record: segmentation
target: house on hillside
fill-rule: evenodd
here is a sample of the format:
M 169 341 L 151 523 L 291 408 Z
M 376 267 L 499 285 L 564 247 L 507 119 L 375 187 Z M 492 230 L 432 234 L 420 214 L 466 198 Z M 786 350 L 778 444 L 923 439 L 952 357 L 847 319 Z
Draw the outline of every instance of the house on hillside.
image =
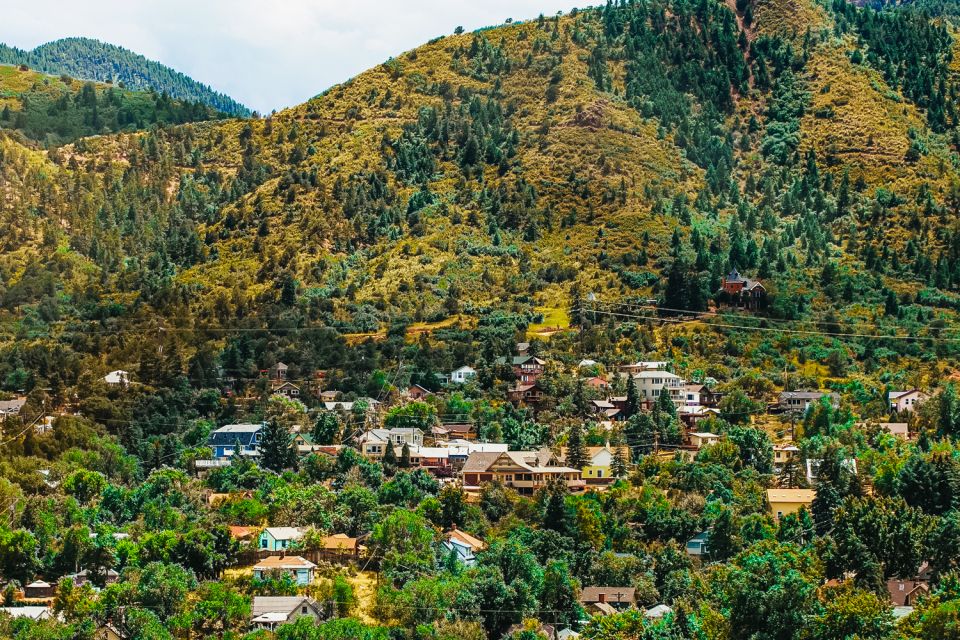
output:
M 501 365 L 505 365 L 509 363 L 511 367 L 517 382 L 521 384 L 531 384 L 536 382 L 543 373 L 546 362 L 536 356 L 526 355 L 515 356 L 510 360 L 502 356 L 496 360 L 496 364 Z
M 615 448 L 609 445 L 586 447 L 587 457 L 587 463 L 582 469 L 581 477 L 588 486 L 605 486 L 611 484 L 615 480 L 612 468 Z M 625 462 L 629 464 L 630 456 L 630 448 L 624 445 L 622 452 Z M 563 448 L 561 454 L 560 461 L 566 463 L 567 449 Z
M 289 381 L 273 380 L 271 385 L 273 394 L 283 396 L 292 399 L 299 399 L 301 392 L 300 387 Z
M 129 373 L 124 370 L 115 370 L 107 374 L 103 379 L 106 384 L 113 386 L 125 386 L 129 385 Z
M 701 556 L 706 555 L 708 551 L 709 531 L 703 531 L 688 540 L 685 545 L 685 549 L 688 556 Z
M 226 425 L 215 430 L 209 434 L 207 444 L 213 451 L 214 458 L 226 458 L 233 455 L 235 450 L 239 445 L 241 454 L 253 456 L 259 455 L 258 449 L 264 424 L 238 424 Z
M 268 369 L 268 375 L 271 380 L 287 380 L 289 366 L 282 362 L 278 362 Z
M 454 553 L 458 561 L 467 567 L 472 567 L 476 565 L 476 559 L 475 554 L 486 549 L 487 545 L 479 539 L 459 529 L 455 525 L 452 529 L 444 533 L 442 545 L 449 553 Z
M 261 580 L 269 579 L 273 574 L 286 574 L 291 576 L 297 585 L 305 586 L 310 584 L 314 581 L 316 565 L 300 556 L 270 556 L 257 563 L 253 568 L 254 579 Z
M 465 365 L 458 368 L 451 372 L 449 376 L 449 384 L 464 384 L 476 377 L 477 372 L 474 368 Z
M 507 391 L 508 398 L 516 405 L 537 405 L 541 403 L 546 396 L 545 391 L 541 388 L 537 382 L 527 384 L 518 384 Z
M 646 370 L 632 375 L 632 382 L 636 387 L 640 398 L 651 403 L 655 402 L 661 394 L 668 394 L 676 406 L 681 407 L 684 402 L 683 389 L 686 383 L 681 377 L 668 371 L 658 370 Z
M 645 371 L 665 371 L 669 364 L 667 361 L 640 361 L 619 366 L 619 372 L 631 375 Z
M 11 400 L 4 400 L 0 401 L 0 418 L 19 415 L 23 407 L 26 403 L 26 397 L 19 397 Z
M 304 529 L 297 527 L 268 527 L 261 532 L 258 542 L 258 549 L 269 551 L 286 551 L 304 536 Z
M 705 446 L 715 444 L 719 442 L 721 438 L 718 434 L 707 432 L 690 432 L 686 435 L 691 448 L 698 450 Z
M 56 590 L 56 585 L 54 585 L 42 580 L 36 580 L 23 587 L 24 597 L 28 599 L 45 599 L 54 597 Z
M 767 501 L 769 505 L 771 513 L 778 522 L 783 516 L 798 512 L 801 508 L 805 508 L 809 511 L 816 494 L 815 490 L 809 489 L 767 489 Z
M 840 396 L 836 393 L 828 393 L 817 391 L 801 391 L 786 391 L 779 393 L 778 410 L 785 412 L 789 411 L 802 412 L 806 412 L 810 405 L 817 403 L 823 398 L 826 397 L 834 408 L 839 408 Z
M 773 446 L 774 459 L 773 462 L 776 467 L 780 467 L 798 456 L 799 452 L 799 448 L 792 444 L 777 444 Z
M 303 617 L 308 617 L 314 620 L 320 620 L 324 617 L 320 604 L 312 598 L 305 596 L 286 596 L 282 597 L 254 596 L 251 608 L 251 626 L 255 629 L 261 629 L 271 631 L 275 630 L 279 625 L 290 624 Z
M 930 593 L 930 581 L 932 577 L 932 572 L 928 563 L 924 562 L 916 575 L 909 579 L 903 579 L 895 577 L 887 580 L 886 585 L 890 600 L 894 607 L 912 607 L 916 605 L 919 598 Z
M 903 391 L 890 391 L 888 395 L 891 410 L 895 411 L 899 414 L 913 412 L 917 407 L 928 399 L 928 395 L 919 389 L 912 389 Z
M 588 611 L 602 615 L 609 615 L 628 608 L 634 605 L 636 601 L 636 589 L 632 587 L 606 586 L 588 586 L 583 588 L 580 598 L 580 602 Z
M 734 268 L 727 276 L 722 279 L 720 291 L 720 302 L 751 310 L 761 309 L 766 306 L 767 292 L 762 283 L 758 280 L 744 277 Z
M 418 384 L 412 384 L 404 391 L 403 395 L 407 398 L 413 401 L 418 401 L 434 394 L 431 391 Z
M 461 471 L 464 488 L 479 489 L 482 484 L 499 480 L 522 495 L 533 495 L 536 490 L 544 486 L 552 479 L 560 479 L 566 482 L 569 489 L 576 491 L 582 490 L 585 484 L 581 476 L 580 470 L 564 466 L 547 447 L 536 451 L 476 452 L 470 454 Z

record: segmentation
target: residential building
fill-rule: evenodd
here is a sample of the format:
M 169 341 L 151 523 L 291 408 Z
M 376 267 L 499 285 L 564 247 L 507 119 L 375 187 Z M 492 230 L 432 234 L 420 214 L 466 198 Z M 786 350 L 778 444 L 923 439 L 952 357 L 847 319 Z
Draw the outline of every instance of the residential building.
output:
M 471 380 L 476 376 L 477 372 L 476 370 L 469 366 L 462 366 L 450 373 L 449 380 L 450 384 L 464 384 Z
M 457 560 L 462 564 L 468 567 L 472 567 L 476 565 L 476 559 L 475 554 L 487 548 L 487 544 L 475 537 L 465 532 L 460 530 L 454 524 L 454 528 L 444 533 L 443 547 L 449 552 L 455 553 Z
M 831 405 L 835 408 L 839 407 L 840 398 L 838 393 L 828 393 L 816 391 L 785 391 L 780 393 L 778 406 L 781 411 L 794 411 L 805 412 L 811 404 L 819 402 L 822 398 L 827 397 Z
M 277 395 L 281 395 L 291 399 L 297 399 L 300 397 L 301 393 L 300 387 L 289 381 L 274 380 L 272 384 L 272 392 Z
M 56 586 L 42 580 L 36 580 L 23 587 L 24 597 L 28 599 L 41 599 L 52 598 L 55 594 Z
M 904 580 L 896 578 L 888 579 L 886 584 L 888 593 L 893 606 L 898 607 L 912 607 L 916 605 L 917 601 L 920 597 L 928 595 L 930 591 L 929 583 L 918 579 Z
M 908 423 L 904 422 L 890 423 L 892 422 L 884 422 L 878 424 L 879 427 L 892 435 L 903 438 L 905 440 L 909 440 L 910 438 Z
M 667 368 L 669 363 L 666 361 L 639 361 L 637 362 L 620 366 L 619 370 L 623 373 L 632 375 L 644 371 L 665 371 Z
M 718 443 L 721 438 L 719 435 L 708 432 L 689 432 L 687 436 L 690 446 L 698 450 L 704 446 Z
M 438 426 L 431 427 L 431 433 L 437 439 L 455 439 L 472 440 L 476 438 L 474 426 L 472 423 L 445 423 Z
M 516 380 L 520 384 L 531 384 L 536 382 L 539 377 L 543 374 L 546 363 L 545 361 L 535 356 L 524 354 L 525 355 L 514 356 L 509 362 Z M 501 357 L 496 360 L 496 364 L 503 365 L 508 364 L 508 358 Z
M 0 418 L 7 416 L 18 416 L 22 408 L 26 403 L 26 397 L 19 397 L 11 400 L 4 400 L 0 401 Z
M 814 459 L 812 458 L 805 461 L 806 481 L 812 485 L 816 483 L 822 459 Z M 841 467 L 849 473 L 857 476 L 858 470 L 857 460 L 854 458 L 845 458 L 840 463 Z
M 399 455 L 398 449 L 405 444 L 409 445 L 411 449 L 422 446 L 424 434 L 422 430 L 418 428 L 395 427 L 391 429 L 371 429 L 365 432 L 357 439 L 357 443 L 360 448 L 360 452 L 366 457 L 373 460 L 379 460 L 385 455 L 387 446 L 393 446 Z
M 743 307 L 750 310 L 759 309 L 765 306 L 767 293 L 765 288 L 759 280 L 742 277 L 737 270 L 733 269 L 727 276 L 722 279 L 721 286 L 722 297 L 728 302 L 734 305 Z
M 258 449 L 264 424 L 237 424 L 227 425 L 217 429 L 210 433 L 207 444 L 213 451 L 214 458 L 225 458 L 231 456 L 239 445 L 241 455 L 259 455 Z
M 670 613 L 673 613 L 673 610 L 669 605 L 659 604 L 644 611 L 644 617 L 652 620 L 659 619 Z
M 285 551 L 291 548 L 298 541 L 304 536 L 304 530 L 298 527 L 268 527 L 261 532 L 258 541 L 258 549 L 269 551 Z
M 103 379 L 108 385 L 117 386 L 126 386 L 130 383 L 128 371 L 123 370 L 115 370 L 108 373 Z
M 636 601 L 635 597 L 636 591 L 634 587 L 605 586 L 588 586 L 583 588 L 579 601 L 588 609 L 604 615 L 608 615 L 633 606 Z
M 102 625 L 93 633 L 92 640 L 127 640 L 127 637 L 119 631 L 120 630 L 111 623 L 107 623 Z
M 54 613 L 52 609 L 46 606 L 4 606 L 0 608 L 0 614 L 6 613 L 12 618 L 27 618 L 35 621 L 39 621 L 51 619 L 59 619 L 58 615 Z
M 580 470 L 563 466 L 547 447 L 537 451 L 477 452 L 470 454 L 461 471 L 464 486 L 468 488 L 479 488 L 483 483 L 499 480 L 523 495 L 531 495 L 538 489 L 544 486 L 552 479 L 563 479 L 571 490 L 582 490 L 584 486 Z
M 282 624 L 290 624 L 303 617 L 308 617 L 314 620 L 320 620 L 324 617 L 320 604 L 311 598 L 304 596 L 274 597 L 259 596 L 253 596 L 251 611 L 251 624 L 254 629 L 262 629 L 272 631 Z
M 703 531 L 687 541 L 685 547 L 687 555 L 694 556 L 702 556 L 707 554 L 708 551 L 709 531 Z
M 614 481 L 612 466 L 614 454 L 614 448 L 609 445 L 587 447 L 587 464 L 582 468 L 581 476 L 586 485 L 608 485 Z M 630 448 L 624 445 L 622 452 L 627 463 L 630 459 Z M 566 462 L 567 449 L 563 449 L 561 461 Z
M 599 376 L 595 376 L 583 379 L 583 382 L 586 387 L 599 391 L 609 391 L 610 385 L 607 380 Z
M 815 490 L 809 489 L 767 489 L 767 500 L 770 507 L 770 511 L 778 521 L 784 516 L 790 514 L 798 512 L 801 508 L 805 508 L 809 511 L 816 494 Z
M 257 563 L 253 568 L 254 579 L 263 580 L 275 574 L 289 574 L 299 586 L 306 586 L 314 581 L 316 565 L 300 556 L 270 556 Z
M 437 444 L 440 446 L 445 446 L 448 452 L 448 458 L 453 469 L 461 469 L 471 453 L 477 452 L 496 453 L 503 453 L 508 451 L 509 445 L 502 443 L 482 443 L 472 442 L 465 439 L 457 439 Z
M 322 546 L 319 550 L 325 557 L 341 559 L 348 558 L 357 558 L 360 549 L 357 538 L 351 537 L 345 534 L 340 533 L 324 537 L 321 542 Z
M 912 389 L 903 391 L 890 391 L 888 395 L 891 410 L 895 411 L 899 414 L 912 412 L 921 404 L 928 399 L 928 395 L 919 389 Z
M 411 400 L 416 401 L 421 400 L 434 394 L 431 391 L 418 384 L 411 385 L 405 390 L 404 395 Z
M 537 382 L 527 384 L 519 384 L 512 388 L 508 389 L 508 398 L 515 404 L 537 405 L 542 402 L 546 395 L 544 391 Z
M 636 385 L 639 397 L 643 400 L 654 402 L 664 393 L 668 393 L 676 406 L 682 406 L 684 402 L 683 397 L 683 389 L 686 382 L 679 376 L 670 372 L 661 370 L 647 370 L 633 374 L 632 381 Z
M 273 380 L 287 380 L 289 366 L 282 362 L 278 362 L 271 367 L 268 371 L 269 378 Z
M 792 444 L 778 444 L 773 446 L 773 451 L 774 457 L 773 461 L 775 466 L 781 466 L 785 464 L 789 461 L 796 458 L 799 453 L 799 448 Z

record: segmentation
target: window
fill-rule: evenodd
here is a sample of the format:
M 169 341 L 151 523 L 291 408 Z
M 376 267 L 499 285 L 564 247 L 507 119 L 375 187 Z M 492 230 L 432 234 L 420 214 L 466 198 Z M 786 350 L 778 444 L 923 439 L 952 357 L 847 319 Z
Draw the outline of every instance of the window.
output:
M 305 615 L 308 613 L 308 609 L 306 605 L 303 605 L 301 609 L 301 614 Z
M 782 518 L 783 514 L 783 512 L 781 511 L 777 511 L 776 517 L 778 520 Z

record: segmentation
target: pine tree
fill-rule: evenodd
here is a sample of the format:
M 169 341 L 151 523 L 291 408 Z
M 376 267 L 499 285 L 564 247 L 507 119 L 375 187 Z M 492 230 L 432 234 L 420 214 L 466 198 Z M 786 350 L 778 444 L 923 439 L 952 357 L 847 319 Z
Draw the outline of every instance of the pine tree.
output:
M 408 443 L 404 443 L 401 452 L 399 463 L 400 468 L 407 469 L 411 468 L 411 454 L 410 449 Z
M 382 461 L 384 472 L 388 475 L 392 475 L 396 472 L 398 464 L 398 460 L 395 449 L 391 441 L 386 444 L 386 449 Z
M 297 460 L 291 433 L 279 422 L 271 420 L 264 425 L 261 434 L 260 449 L 261 453 L 260 461 L 262 467 L 278 472 L 295 467 Z
M 621 478 L 627 476 L 627 457 L 626 448 L 624 445 L 624 439 L 622 433 L 617 433 L 615 437 L 611 466 L 611 472 L 614 478 Z
M 625 413 L 628 418 L 634 415 L 639 411 L 640 403 L 639 393 L 636 384 L 632 378 L 628 378 L 627 383 L 626 400 Z
M 588 463 L 587 452 L 583 436 L 583 424 L 577 420 L 570 428 L 568 439 L 566 460 L 567 466 L 578 469 L 582 469 Z

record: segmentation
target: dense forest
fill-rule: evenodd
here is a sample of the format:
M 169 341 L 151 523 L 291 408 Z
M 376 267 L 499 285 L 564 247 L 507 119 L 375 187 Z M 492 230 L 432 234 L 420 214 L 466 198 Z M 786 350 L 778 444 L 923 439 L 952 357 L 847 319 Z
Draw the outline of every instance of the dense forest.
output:
M 241 117 L 250 116 L 250 110 L 229 97 L 173 69 L 121 47 L 88 38 L 66 38 L 46 43 L 28 51 L 0 44 L 0 64 L 23 65 L 50 75 L 68 75 L 80 79 L 113 84 L 133 90 L 154 91 L 159 94 L 167 94 L 179 100 L 202 103 L 220 112 Z
M 92 71 L 0 69 L 0 392 L 25 404 L 2 424 L 0 460 L 0 567 L 7 605 L 37 577 L 58 584 L 51 621 L 0 618 L 0 637 L 91 639 L 108 622 L 129 638 L 237 638 L 409 640 L 553 640 L 545 626 L 574 629 L 589 640 L 960 638 L 960 337 L 960 139 L 954 10 L 775 0 L 618 0 L 598 7 L 437 38 L 293 108 L 266 118 L 223 119 L 243 109 L 161 87 L 142 93 L 116 69 L 99 77 L 114 86 L 81 82 Z M 614 447 L 613 482 L 605 490 L 573 492 L 559 482 L 525 496 L 495 481 L 474 494 L 411 464 L 409 450 L 373 461 L 357 440 L 368 426 L 432 427 L 468 422 L 479 439 L 519 451 L 546 448 L 583 471 L 586 447 Z M 324 565 L 306 590 L 282 577 L 255 578 L 231 527 L 303 527 L 308 532 L 296 552 L 315 552 L 326 534 L 365 539 L 362 562 Z M 723 394 L 715 415 L 696 426 L 717 441 L 683 456 L 689 432 L 668 396 L 644 408 L 619 368 L 638 360 L 665 361 L 673 373 Z M 324 620 L 248 633 L 251 597 L 305 593 L 324 606 Z M 265 425 L 259 463 L 238 455 L 228 464 L 200 474 L 212 430 L 239 422 Z M 536 408 L 515 399 L 518 379 L 508 363 L 520 343 L 546 361 Z M 589 617 L 580 597 L 590 584 L 634 588 L 636 606 L 604 616 Z M 745 311 L 719 290 L 733 269 L 764 284 L 763 302 Z M 893 613 L 887 584 L 923 575 L 927 591 L 910 612 Z M 472 566 L 462 563 L 441 544 L 455 526 L 488 542 Z M 794 515 L 771 512 L 766 491 L 814 487 L 817 497 Z M 781 391 L 834 393 L 798 412 L 773 413 Z M 930 398 L 909 416 L 890 408 L 890 391 L 920 389 Z M 281 362 L 300 399 L 279 398 L 268 373 Z M 36 60 L 73 59 L 90 70 L 92 56 L 66 46 Z M 591 407 L 610 398 L 624 407 L 608 425 Z M 686 542 L 706 531 L 711 544 L 703 558 L 687 555 Z M 294 433 L 332 451 L 295 455 Z M 466 364 L 476 377 L 456 388 L 442 378 Z M 773 444 L 796 446 L 795 461 L 774 465 Z M 328 409 L 318 386 L 351 407 Z M 94 576 L 86 586 L 67 578 L 82 566 Z M 880 426 L 903 422 L 909 442 Z M 403 392 L 415 384 L 427 398 L 411 403 Z M 106 375 L 119 369 L 131 382 L 109 384 Z

